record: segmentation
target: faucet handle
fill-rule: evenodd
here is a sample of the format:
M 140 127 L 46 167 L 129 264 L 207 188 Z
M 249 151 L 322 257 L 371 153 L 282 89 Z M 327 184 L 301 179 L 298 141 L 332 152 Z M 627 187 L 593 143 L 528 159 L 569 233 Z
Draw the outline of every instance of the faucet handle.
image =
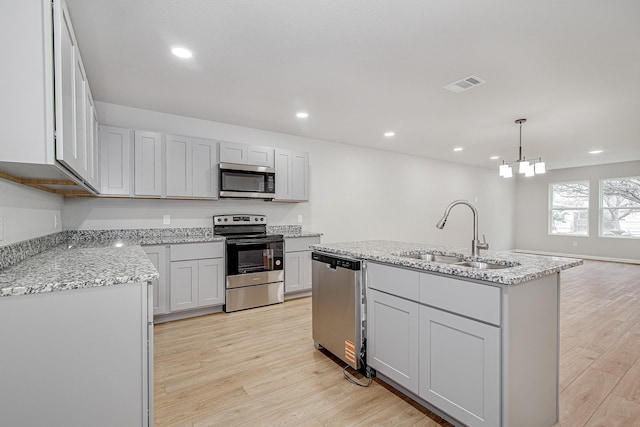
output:
M 486 237 L 483 233 L 483 241 L 482 243 L 478 243 L 477 247 L 479 248 L 477 249 L 481 249 L 485 250 L 489 249 L 489 245 L 486 241 Z

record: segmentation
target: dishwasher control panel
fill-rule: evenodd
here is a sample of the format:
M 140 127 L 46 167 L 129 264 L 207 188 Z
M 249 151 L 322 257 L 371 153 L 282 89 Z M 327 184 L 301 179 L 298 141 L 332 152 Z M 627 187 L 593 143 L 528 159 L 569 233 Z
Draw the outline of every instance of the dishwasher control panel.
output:
M 316 252 L 312 252 L 312 259 L 329 265 L 332 268 L 340 267 L 341 268 L 357 271 L 361 270 L 361 261 L 357 260 L 353 260 L 342 258 L 338 258 L 334 256 L 329 255 Z

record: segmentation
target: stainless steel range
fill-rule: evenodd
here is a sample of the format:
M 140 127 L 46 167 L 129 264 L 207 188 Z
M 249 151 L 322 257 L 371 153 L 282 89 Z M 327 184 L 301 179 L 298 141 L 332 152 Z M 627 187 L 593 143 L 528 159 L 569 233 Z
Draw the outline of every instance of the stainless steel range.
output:
M 266 234 L 266 215 L 221 215 L 213 217 L 214 225 L 214 234 L 226 237 L 226 295 L 225 312 L 230 312 L 277 303 L 284 302 L 284 243 L 283 236 L 278 234 Z

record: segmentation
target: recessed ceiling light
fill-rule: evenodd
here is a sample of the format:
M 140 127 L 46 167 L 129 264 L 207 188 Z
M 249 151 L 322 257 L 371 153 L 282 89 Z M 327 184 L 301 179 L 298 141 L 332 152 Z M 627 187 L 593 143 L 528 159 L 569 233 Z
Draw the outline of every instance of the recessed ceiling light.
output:
M 309 116 L 310 115 L 306 112 L 298 112 L 296 115 L 297 118 L 308 118 Z
M 592 150 L 594 151 L 590 151 L 589 154 L 599 154 L 603 152 L 603 150 Z
M 458 152 L 460 151 L 463 151 L 463 147 L 457 147 L 452 150 Z
M 191 58 L 192 56 L 192 52 L 187 49 L 180 47 L 175 47 L 171 49 L 171 52 L 176 56 L 184 59 Z
M 490 158 L 491 160 L 495 160 L 499 159 L 499 156 L 491 156 Z
M 395 136 L 395 132 L 391 131 L 387 132 L 385 132 L 384 135 L 386 137 L 391 137 Z

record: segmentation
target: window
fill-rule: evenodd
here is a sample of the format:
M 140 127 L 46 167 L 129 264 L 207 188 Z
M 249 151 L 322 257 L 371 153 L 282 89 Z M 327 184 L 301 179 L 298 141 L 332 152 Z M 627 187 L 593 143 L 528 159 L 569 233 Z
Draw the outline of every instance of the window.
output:
M 605 237 L 634 238 L 640 238 L 640 177 L 631 177 L 627 178 L 605 179 L 600 181 L 600 236 Z
M 549 233 L 553 235 L 567 235 L 588 236 L 589 198 L 589 181 L 580 181 L 582 182 L 560 183 L 555 183 L 550 185 Z

